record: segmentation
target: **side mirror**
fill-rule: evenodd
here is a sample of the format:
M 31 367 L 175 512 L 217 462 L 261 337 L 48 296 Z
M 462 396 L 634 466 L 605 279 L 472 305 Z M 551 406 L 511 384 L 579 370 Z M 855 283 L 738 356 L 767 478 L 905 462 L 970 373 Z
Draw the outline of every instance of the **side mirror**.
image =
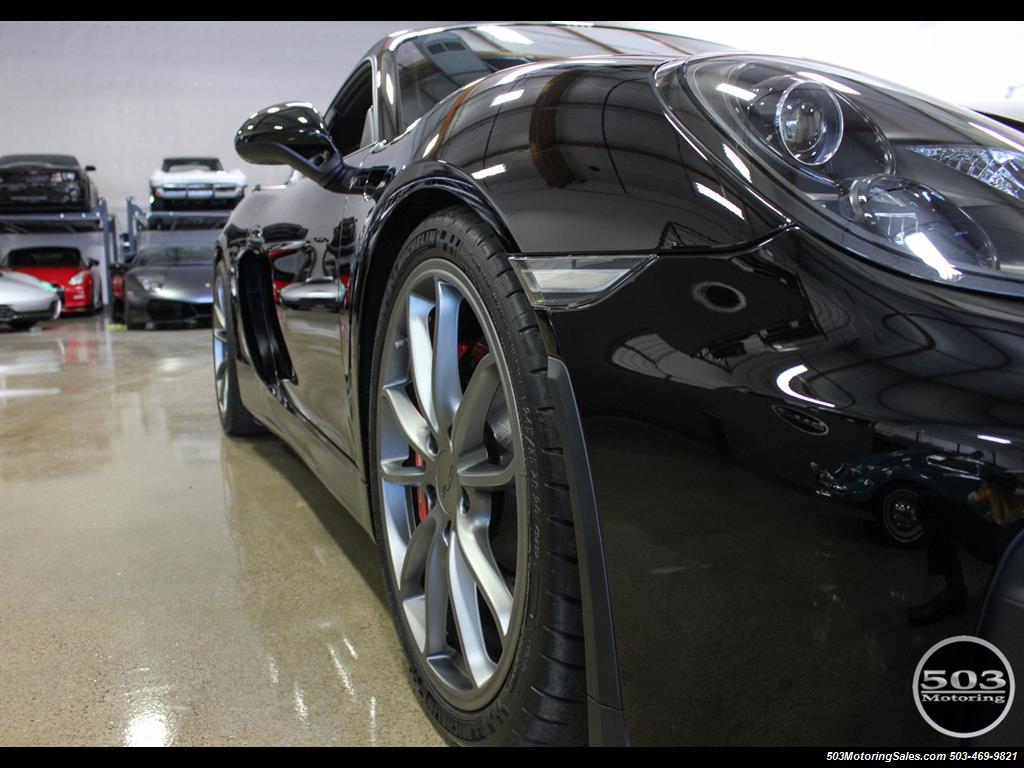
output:
M 262 165 L 288 165 L 327 189 L 338 192 L 351 192 L 349 185 L 355 170 L 346 166 L 331 138 L 321 115 L 307 102 L 286 102 L 263 109 L 246 120 L 236 133 L 235 148 L 239 156 L 250 163 Z
M 84 169 L 87 172 L 92 172 L 96 170 L 96 167 L 93 165 L 86 165 Z
M 95 267 L 99 266 L 100 262 L 96 259 L 90 258 L 87 259 L 89 267 Z

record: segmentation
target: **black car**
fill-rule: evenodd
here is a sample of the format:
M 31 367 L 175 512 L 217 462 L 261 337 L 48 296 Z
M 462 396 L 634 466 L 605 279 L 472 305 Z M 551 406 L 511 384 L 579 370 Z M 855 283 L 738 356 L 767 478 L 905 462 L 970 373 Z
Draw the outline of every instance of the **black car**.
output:
M 123 316 L 126 327 L 131 330 L 149 326 L 210 324 L 212 305 L 213 254 L 210 246 L 191 244 L 165 244 L 142 248 L 131 263 L 130 268 L 118 275 L 120 286 L 114 285 L 114 294 L 123 293 Z
M 472 25 L 391 35 L 368 51 L 323 114 L 300 100 L 273 105 L 244 120 L 234 140 L 243 160 L 297 169 L 288 185 L 254 192 L 236 208 L 217 242 L 213 345 L 220 422 L 230 436 L 270 430 L 291 445 L 377 542 L 391 608 L 417 695 L 442 734 L 455 743 L 956 745 L 955 732 L 923 718 L 911 690 L 919 660 L 938 640 L 979 631 L 1022 670 L 1021 604 L 984 596 L 994 567 L 1024 526 L 1016 483 L 1024 442 L 1024 135 L 981 116 L 845 70 L 804 60 L 739 53 L 692 39 L 598 25 Z M 958 457 L 983 449 L 999 488 L 975 495 L 1003 511 L 989 515 L 939 497 L 921 500 L 925 548 L 899 550 L 865 533 L 859 513 L 820 497 L 814 470 L 909 448 Z M 1019 740 L 1022 706 L 995 728 L 970 731 L 977 744 Z M 287 253 L 287 284 L 278 285 L 273 261 Z M 928 561 L 946 586 L 928 581 Z
M 0 213 L 34 213 L 80 211 L 92 211 L 98 203 L 98 193 L 95 185 L 87 174 L 96 168 L 90 164 L 83 168 L 75 157 L 68 155 L 25 154 L 0 156 Z

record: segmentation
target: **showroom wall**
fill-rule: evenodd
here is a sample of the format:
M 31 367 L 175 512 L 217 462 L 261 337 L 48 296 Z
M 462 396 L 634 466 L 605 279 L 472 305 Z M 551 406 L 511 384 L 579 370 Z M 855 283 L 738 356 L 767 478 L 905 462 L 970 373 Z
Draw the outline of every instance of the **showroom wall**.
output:
M 281 182 L 287 175 L 283 169 L 244 165 L 233 152 L 232 137 L 242 118 L 273 102 L 300 98 L 325 106 L 357 59 L 375 40 L 398 29 L 430 27 L 438 21 L 307 22 L 102 22 L 0 22 L 0 153 L 67 152 L 99 167 L 94 178 L 115 211 L 129 194 L 146 201 L 148 177 L 163 156 L 197 154 L 219 155 L 227 168 L 243 167 L 252 184 Z M 945 98 L 973 105 L 1001 105 L 1024 121 L 1024 22 L 662 22 L 626 23 L 719 41 L 736 47 L 786 53 L 833 61 L 875 73 Z M 1004 98 L 1017 85 L 1012 103 Z
M 0 154 L 40 152 L 68 153 L 98 167 L 93 177 L 115 211 L 121 209 L 128 194 L 145 203 L 148 199 L 148 177 L 165 155 L 218 155 L 227 169 L 242 167 L 252 183 L 279 183 L 288 176 L 282 168 L 245 165 L 233 151 L 232 137 L 244 118 L 258 109 L 278 101 L 301 99 L 325 107 L 359 57 L 378 39 L 399 29 L 431 26 L 435 22 L 238 22 L 234 21 L 162 22 L 0 22 Z

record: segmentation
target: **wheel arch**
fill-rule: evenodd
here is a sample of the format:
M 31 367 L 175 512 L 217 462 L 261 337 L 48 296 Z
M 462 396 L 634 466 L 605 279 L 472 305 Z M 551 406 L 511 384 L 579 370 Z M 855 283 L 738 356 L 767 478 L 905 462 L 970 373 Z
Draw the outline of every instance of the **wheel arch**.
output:
M 405 240 L 420 223 L 436 212 L 455 205 L 460 205 L 480 216 L 496 234 L 507 253 L 518 253 L 518 246 L 497 210 L 475 186 L 460 179 L 441 176 L 430 176 L 407 183 L 391 192 L 379 204 L 367 227 L 362 267 L 354 282 L 355 347 L 352 358 L 357 397 L 359 436 L 359 456 L 365 473 L 369 464 L 369 393 L 373 343 L 380 308 L 388 278 Z
M 885 496 L 890 492 L 894 490 L 901 489 L 913 490 L 919 493 L 938 490 L 935 486 L 922 480 L 914 478 L 896 477 L 890 477 L 876 489 L 867 502 L 871 507 L 877 511 L 879 506 L 884 500 Z

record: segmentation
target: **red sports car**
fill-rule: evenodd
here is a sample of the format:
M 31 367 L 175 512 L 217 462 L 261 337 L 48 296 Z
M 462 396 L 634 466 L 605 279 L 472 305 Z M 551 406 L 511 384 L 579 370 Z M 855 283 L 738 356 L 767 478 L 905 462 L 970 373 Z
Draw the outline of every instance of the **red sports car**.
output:
M 95 312 L 102 308 L 102 297 L 99 279 L 93 270 L 99 262 L 84 257 L 77 248 L 61 246 L 46 246 L 11 249 L 0 264 L 3 268 L 26 273 L 47 282 L 63 290 L 63 313 L 76 312 Z

